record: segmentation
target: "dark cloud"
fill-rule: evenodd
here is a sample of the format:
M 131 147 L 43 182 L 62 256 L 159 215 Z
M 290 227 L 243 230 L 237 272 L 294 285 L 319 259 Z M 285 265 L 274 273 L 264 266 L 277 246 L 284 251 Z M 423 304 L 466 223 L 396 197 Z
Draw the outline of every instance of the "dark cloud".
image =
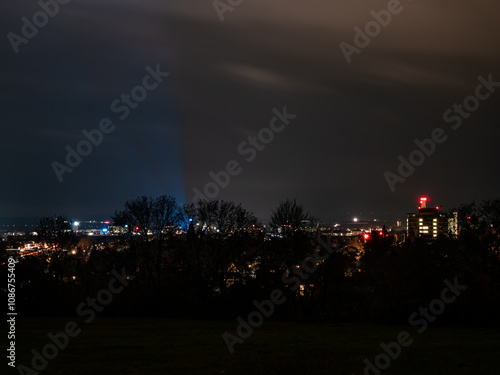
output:
M 397 170 L 397 155 L 407 156 L 415 147 L 413 140 L 429 137 L 434 127 L 450 128 L 441 119 L 445 110 L 474 92 L 478 76 L 492 74 L 500 81 L 498 48 L 500 28 L 495 17 L 500 7 L 496 1 L 401 1 L 404 10 L 348 64 L 339 47 L 340 42 L 353 43 L 355 25 L 362 28 L 372 17 L 369 11 L 385 9 L 388 1 L 245 1 L 220 21 L 210 1 L 187 0 L 169 5 L 162 1 L 71 1 L 16 55 L 5 37 L 2 49 L 2 152 L 4 184 L 1 202 L 2 216 L 31 216 L 63 212 L 72 215 L 109 215 L 127 199 L 143 194 L 172 194 L 183 200 L 192 200 L 193 188 L 201 189 L 210 180 L 209 172 L 222 170 L 230 159 L 240 161 L 243 170 L 217 197 L 240 202 L 263 218 L 284 197 L 297 197 L 316 215 L 326 220 L 341 219 L 355 213 L 394 221 L 413 208 L 416 196 L 425 192 L 445 208 L 469 199 L 497 196 L 499 178 L 490 166 L 498 164 L 498 93 L 480 105 L 479 109 L 435 151 L 395 193 L 391 193 L 382 173 Z M 82 138 L 82 130 L 97 127 L 101 118 L 112 118 L 117 127 L 60 185 L 50 165 L 53 160 L 64 160 L 66 145 L 75 146 Z M 146 66 L 159 64 L 172 75 L 122 122 L 110 111 L 110 103 L 143 80 Z M 285 106 L 298 117 L 248 164 L 237 146 L 269 124 L 273 109 Z M 9 4 L 1 17 L 3 34 L 20 31 L 22 15 L 29 17 L 39 8 L 34 4 Z

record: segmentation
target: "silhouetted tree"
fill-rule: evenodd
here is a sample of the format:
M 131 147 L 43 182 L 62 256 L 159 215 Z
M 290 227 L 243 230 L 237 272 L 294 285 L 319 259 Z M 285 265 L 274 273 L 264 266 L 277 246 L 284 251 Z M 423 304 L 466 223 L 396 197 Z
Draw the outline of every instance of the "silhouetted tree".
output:
M 37 225 L 36 230 L 38 234 L 39 239 L 48 243 L 55 244 L 60 249 L 65 248 L 70 245 L 75 241 L 75 237 L 71 227 L 71 224 L 65 216 L 59 215 L 60 216 L 44 217 L 42 218 Z
M 286 232 L 301 229 L 314 229 L 316 226 L 316 219 L 308 212 L 306 212 L 302 204 L 299 204 L 294 198 L 293 200 L 287 199 L 279 204 L 277 208 L 271 212 L 271 216 L 270 225 L 272 229 L 282 228 L 282 230 Z
M 219 294 L 224 295 L 228 285 L 228 280 L 240 279 L 248 267 L 248 259 L 250 254 L 255 252 L 255 240 L 260 234 L 258 221 L 254 214 L 242 208 L 240 204 L 223 201 L 212 201 L 200 200 L 186 207 L 186 211 L 191 219 L 201 227 L 198 231 L 197 239 L 193 241 L 191 236 L 189 253 L 194 254 L 191 258 L 194 272 L 193 279 L 201 281 L 201 289 L 212 295 Z
M 128 200 L 124 205 L 124 210 L 116 211 L 113 219 L 116 225 L 124 226 L 126 225 L 131 229 L 139 226 L 139 237 L 131 236 L 127 237 L 127 241 L 130 249 L 136 253 L 138 262 L 137 266 L 144 271 L 144 275 L 145 281 L 148 286 L 160 287 L 162 278 L 162 269 L 166 251 L 165 239 L 176 231 L 181 222 L 182 215 L 180 206 L 177 203 L 175 198 L 164 195 L 155 198 L 142 196 L 132 200 Z
M 227 234 L 239 230 L 246 230 L 253 226 L 258 225 L 258 221 L 254 214 L 242 208 L 241 204 L 237 204 L 230 202 L 216 200 L 214 201 L 200 200 L 187 206 L 186 211 L 191 219 L 198 221 L 202 226 L 202 230 L 213 231 L 218 233 Z

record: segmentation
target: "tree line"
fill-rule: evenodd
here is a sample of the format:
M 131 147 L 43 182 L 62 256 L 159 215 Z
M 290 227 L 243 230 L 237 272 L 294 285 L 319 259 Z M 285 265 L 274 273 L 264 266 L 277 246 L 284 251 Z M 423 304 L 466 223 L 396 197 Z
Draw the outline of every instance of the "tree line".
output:
M 457 208 L 460 229 L 458 237 L 445 236 L 432 241 L 421 240 L 409 241 L 385 231 L 383 236 L 372 236 L 366 243 L 359 238 L 327 237 L 319 231 L 316 220 L 297 200 L 284 200 L 272 211 L 269 225 L 265 229 L 252 212 L 233 202 L 219 201 L 198 201 L 189 205 L 181 205 L 173 197 L 163 196 L 153 198 L 142 196 L 128 201 L 113 216 L 114 224 L 128 229 L 120 237 L 93 238 L 78 236 L 73 233 L 67 219 L 62 216 L 44 218 L 39 222 L 37 239 L 57 244 L 58 249 L 24 257 L 17 263 L 18 307 L 29 314 L 69 314 L 79 303 L 106 286 L 112 270 L 124 270 L 135 279 L 102 313 L 106 314 L 230 318 L 251 312 L 254 300 L 267 299 L 271 291 L 278 288 L 284 291 L 287 302 L 278 307 L 271 319 L 313 319 L 341 321 L 373 320 L 404 323 L 412 313 L 439 296 L 444 280 L 459 280 L 468 287 L 461 297 L 447 308 L 443 322 L 496 323 L 500 305 L 500 200 L 491 200 L 463 204 Z M 318 260 L 311 273 L 303 261 L 318 251 L 318 244 L 328 245 L 331 254 L 323 260 Z M 2 242 L 2 273 L 6 271 L 5 261 L 10 240 Z M 301 282 L 296 291 L 283 281 L 293 276 Z

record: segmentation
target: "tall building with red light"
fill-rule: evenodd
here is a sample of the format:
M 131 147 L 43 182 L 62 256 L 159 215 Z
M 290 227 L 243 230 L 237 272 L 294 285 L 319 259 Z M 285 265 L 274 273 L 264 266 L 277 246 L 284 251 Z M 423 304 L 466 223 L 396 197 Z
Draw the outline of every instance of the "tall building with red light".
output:
M 455 236 L 457 235 L 457 217 L 456 212 L 451 216 L 443 212 L 441 212 L 439 207 L 433 207 L 429 204 L 430 199 L 424 196 L 419 199 L 418 211 L 414 213 L 407 213 L 407 236 L 410 240 L 418 238 L 435 239 L 442 236 L 446 236 L 450 235 Z

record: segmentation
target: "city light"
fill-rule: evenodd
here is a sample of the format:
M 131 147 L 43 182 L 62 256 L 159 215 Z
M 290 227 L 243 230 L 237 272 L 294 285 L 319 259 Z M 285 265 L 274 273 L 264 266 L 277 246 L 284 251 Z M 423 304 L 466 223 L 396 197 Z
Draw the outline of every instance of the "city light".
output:
M 423 209 L 427 208 L 426 204 L 429 199 L 427 197 L 423 196 L 424 197 L 420 197 L 420 205 L 419 210 L 423 208 Z

